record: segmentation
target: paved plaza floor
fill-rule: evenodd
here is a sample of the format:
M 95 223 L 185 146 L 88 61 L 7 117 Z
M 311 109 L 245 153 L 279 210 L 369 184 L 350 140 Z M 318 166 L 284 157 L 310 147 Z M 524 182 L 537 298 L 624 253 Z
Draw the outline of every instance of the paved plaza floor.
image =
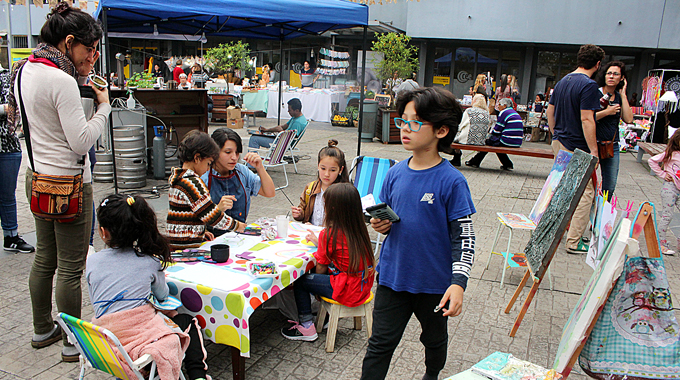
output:
M 552 161 L 547 159 L 511 156 L 515 169 L 511 172 L 501 171 L 496 156 L 488 155 L 479 169 L 465 167 L 459 168 L 468 181 L 477 211 L 473 218 L 477 238 L 476 261 L 466 290 L 462 314 L 449 320 L 448 359 L 439 379 L 464 371 L 494 351 L 502 351 L 547 367 L 552 365 L 563 327 L 593 270 L 585 264 L 585 255 L 568 255 L 561 243 L 551 265 L 555 290 L 550 290 L 547 280 L 542 284 L 515 338 L 508 335 L 528 290 L 528 285 L 509 315 L 502 312 L 524 274 L 521 270 L 508 270 L 504 287 L 500 287 L 502 265 L 499 256 L 492 258 L 488 271 L 484 268 L 497 227 L 496 212 L 529 212 L 551 168 Z M 366 347 L 366 331 L 354 331 L 350 320 L 341 320 L 333 353 L 325 353 L 325 331 L 315 343 L 286 341 L 278 331 L 287 324 L 287 318 L 275 310 L 258 310 L 251 317 L 251 357 L 246 360 L 246 378 L 254 379 L 358 379 Z M 79 372 L 78 363 L 61 363 L 61 342 L 39 351 L 30 347 L 32 331 L 28 277 L 34 255 L 0 253 L 0 324 L 0 379 L 76 379 Z M 304 157 L 298 163 L 298 174 L 294 173 L 292 165 L 288 165 L 289 186 L 270 199 L 259 197 L 253 198 L 249 222 L 259 217 L 284 214 L 291 208 L 283 192 L 296 204 L 305 185 L 316 178 L 316 154 L 331 138 L 338 139 L 350 163 L 357 151 L 357 134 L 355 128 L 332 127 L 328 124 L 312 122 L 299 146 Z M 633 154 L 622 154 L 617 190 L 620 202 L 635 201 L 635 211 L 640 201 L 649 200 L 660 205 L 661 180 L 649 175 L 647 164 L 636 163 Z M 423 346 L 419 341 L 420 327 L 414 316 L 409 324 L 402 340 L 393 357 L 387 379 L 420 379 L 425 371 Z M 231 379 L 230 349 L 223 345 L 207 343 L 209 372 L 213 379 Z M 30 242 L 35 242 L 34 223 L 24 193 L 24 174 L 28 159 L 24 153 L 17 194 L 20 233 Z M 361 144 L 361 154 L 403 160 L 410 156 L 399 144 L 385 145 L 377 141 Z M 680 258 L 664 257 L 672 292 L 680 295 Z M 157 212 L 163 231 L 167 212 L 167 193 L 150 202 Z M 112 184 L 95 183 L 95 202 L 113 192 Z M 89 320 L 93 313 L 83 280 L 83 319 Z M 521 251 L 528 239 L 528 233 L 515 233 L 512 250 Z M 275 167 L 269 171 L 277 187 L 284 182 L 282 170 Z M 86 374 L 85 379 L 111 379 L 90 369 Z M 587 379 L 578 367 L 569 379 Z M 146 189 L 167 182 L 150 180 Z M 97 235 L 94 245 L 98 251 L 104 246 Z M 265 125 L 274 125 L 274 119 L 257 119 Z M 526 143 L 531 146 L 549 148 L 544 143 Z M 504 248 L 507 243 L 506 233 L 499 242 Z M 473 153 L 465 151 L 463 160 L 469 159 Z M 247 139 L 246 130 L 238 130 L 239 134 Z M 414 233 L 426 232 L 413 225 Z

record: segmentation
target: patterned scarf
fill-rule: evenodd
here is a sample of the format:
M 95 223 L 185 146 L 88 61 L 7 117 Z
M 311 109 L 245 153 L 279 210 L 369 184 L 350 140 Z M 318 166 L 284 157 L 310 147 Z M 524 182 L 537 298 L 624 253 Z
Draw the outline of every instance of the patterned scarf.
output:
M 21 123 L 21 117 L 14 94 L 14 88 L 16 77 L 21 67 L 29 60 L 43 61 L 47 60 L 69 75 L 77 79 L 78 74 L 75 66 L 71 59 L 64 54 L 55 47 L 49 44 L 41 43 L 32 51 L 32 55 L 29 58 L 20 60 L 13 65 L 10 82 L 10 86 L 11 90 L 9 94 L 7 115 L 9 131 L 13 133 L 17 130 Z

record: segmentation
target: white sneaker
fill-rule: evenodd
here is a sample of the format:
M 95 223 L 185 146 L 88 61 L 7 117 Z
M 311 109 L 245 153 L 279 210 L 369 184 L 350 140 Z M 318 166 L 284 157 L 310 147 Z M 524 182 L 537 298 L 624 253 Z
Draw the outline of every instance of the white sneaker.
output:
M 661 252 L 662 254 L 671 256 L 675 254 L 675 251 L 669 249 L 662 246 L 661 247 Z

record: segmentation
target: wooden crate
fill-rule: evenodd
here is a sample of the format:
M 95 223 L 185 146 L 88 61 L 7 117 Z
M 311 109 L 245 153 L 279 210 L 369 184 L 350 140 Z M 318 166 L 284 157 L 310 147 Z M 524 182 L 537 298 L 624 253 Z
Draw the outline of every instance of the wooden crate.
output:
M 398 116 L 397 111 L 383 108 L 380 108 L 376 118 L 376 132 L 375 136 L 382 142 L 385 144 L 390 143 L 400 143 L 400 134 L 399 130 L 394 123 L 394 118 Z

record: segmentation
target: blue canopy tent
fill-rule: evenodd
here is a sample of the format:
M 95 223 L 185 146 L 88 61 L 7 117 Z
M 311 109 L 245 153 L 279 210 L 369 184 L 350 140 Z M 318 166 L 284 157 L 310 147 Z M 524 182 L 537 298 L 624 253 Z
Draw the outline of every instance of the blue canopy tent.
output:
M 245 38 L 279 40 L 283 58 L 283 41 L 306 35 L 320 35 L 331 30 L 363 26 L 363 51 L 367 51 L 368 6 L 344 0 L 261 0 L 257 2 L 238 0 L 195 0 L 189 1 L 167 0 L 100 0 L 94 17 L 102 20 L 105 34 L 105 48 L 109 47 L 108 32 L 180 34 L 199 36 L 219 36 Z M 363 116 L 359 118 L 357 156 L 360 152 Z M 361 90 L 360 115 L 363 115 L 364 94 Z M 279 80 L 279 106 L 282 98 L 282 84 Z M 117 184 L 114 161 L 114 184 L 117 193 Z M 365 87 L 363 72 L 361 78 L 361 88 Z M 365 60 L 366 54 L 362 55 L 363 63 L 362 68 L 366 67 Z M 280 111 L 277 123 L 280 123 Z

